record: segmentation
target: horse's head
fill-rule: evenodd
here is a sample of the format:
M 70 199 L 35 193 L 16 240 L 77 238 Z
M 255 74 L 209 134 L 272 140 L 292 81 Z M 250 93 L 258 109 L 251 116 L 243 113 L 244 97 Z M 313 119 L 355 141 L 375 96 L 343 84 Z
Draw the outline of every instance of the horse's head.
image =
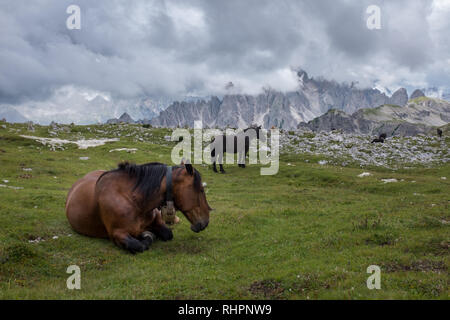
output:
M 197 170 L 195 170 L 191 164 L 186 164 L 174 172 L 173 194 L 176 208 L 184 214 L 191 224 L 191 230 L 195 232 L 199 232 L 205 229 L 209 222 L 209 214 L 212 209 L 207 202 L 205 193 L 200 174 Z

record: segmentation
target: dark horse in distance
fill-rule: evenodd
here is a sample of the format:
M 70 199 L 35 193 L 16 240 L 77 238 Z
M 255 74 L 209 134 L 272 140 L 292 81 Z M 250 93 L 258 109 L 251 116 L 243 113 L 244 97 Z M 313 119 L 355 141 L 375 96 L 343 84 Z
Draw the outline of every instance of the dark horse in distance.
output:
M 216 163 L 218 159 L 221 174 L 226 172 L 223 167 L 223 153 L 227 152 L 236 154 L 238 152 L 238 164 L 240 168 L 245 168 L 245 160 L 250 146 L 250 142 L 254 139 L 260 139 L 261 126 L 252 126 L 234 135 L 222 135 L 216 136 L 210 146 L 211 150 L 211 158 L 213 165 L 213 171 L 217 173 Z
M 372 140 L 371 143 L 384 143 L 384 142 L 387 137 L 386 133 L 383 133 L 379 135 L 379 137 Z
M 116 245 L 133 253 L 140 252 L 148 249 L 153 240 L 152 233 L 164 241 L 171 240 L 173 236 L 171 229 L 166 226 L 158 208 L 165 204 L 169 194 L 177 211 L 181 211 L 191 223 L 191 229 L 195 232 L 199 232 L 207 227 L 211 209 L 207 201 L 199 172 L 189 164 L 169 167 L 161 163 L 151 163 L 140 165 L 126 163 L 120 163 L 117 169 L 109 171 L 93 171 L 76 182 L 69 191 L 66 203 L 66 215 L 73 229 L 79 233 L 87 236 L 101 238 L 110 238 Z

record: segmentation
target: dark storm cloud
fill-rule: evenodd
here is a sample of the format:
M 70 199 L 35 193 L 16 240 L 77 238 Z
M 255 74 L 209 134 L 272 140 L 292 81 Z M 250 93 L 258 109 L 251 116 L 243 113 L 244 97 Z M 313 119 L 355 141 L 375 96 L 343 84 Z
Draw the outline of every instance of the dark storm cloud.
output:
M 254 92 L 267 85 L 280 89 L 290 90 L 297 84 L 289 70 L 293 67 L 302 67 L 312 74 L 343 81 L 359 81 L 364 85 L 372 85 L 376 80 L 385 85 L 395 86 L 405 84 L 444 85 L 443 81 L 448 81 L 449 61 L 448 23 L 450 10 L 444 1 L 384 1 L 380 0 L 360 1 L 297 1 L 239 0 L 219 1 L 203 0 L 181 1 L 136 0 L 130 1 L 46 0 L 18 1 L 0 3 L 0 103 L 18 103 L 28 100 L 44 100 L 58 87 L 70 85 L 109 93 L 113 96 L 132 97 L 143 95 L 158 95 L 209 94 L 220 93 L 226 82 L 232 81 L 245 92 Z M 371 4 L 380 5 L 382 17 L 382 30 L 368 30 L 366 26 L 366 7 Z M 81 30 L 67 30 L 66 25 L 66 9 L 71 3 L 81 6 Z

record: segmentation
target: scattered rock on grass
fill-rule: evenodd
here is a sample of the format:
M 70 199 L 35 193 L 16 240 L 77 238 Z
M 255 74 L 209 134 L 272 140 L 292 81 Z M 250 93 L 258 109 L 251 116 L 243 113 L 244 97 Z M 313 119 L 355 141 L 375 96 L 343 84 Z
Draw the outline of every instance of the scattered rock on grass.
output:
M 382 180 L 385 184 L 388 183 L 393 183 L 398 182 L 398 180 L 394 178 L 390 179 L 381 179 L 381 182 Z
M 360 174 L 359 173 L 358 177 L 363 178 L 361 177 L 371 176 L 371 173 L 367 172 L 364 172 Z
M 118 149 L 113 149 L 108 152 L 122 151 L 125 151 L 129 153 L 134 153 L 139 149 L 135 148 L 116 148 Z
M 2 184 L 0 184 L 0 187 L 12 189 L 17 190 L 25 189 L 22 187 L 9 186 Z
M 33 238 L 27 241 L 30 243 L 38 243 L 46 240 L 44 240 L 44 239 L 40 237 L 35 237 L 37 238 Z

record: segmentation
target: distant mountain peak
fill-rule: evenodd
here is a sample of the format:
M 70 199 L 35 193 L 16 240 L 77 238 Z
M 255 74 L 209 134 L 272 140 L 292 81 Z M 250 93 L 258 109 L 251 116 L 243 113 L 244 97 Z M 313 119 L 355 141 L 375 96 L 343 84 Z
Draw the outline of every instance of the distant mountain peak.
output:
M 308 81 L 309 79 L 308 75 L 306 71 L 302 69 L 300 69 L 297 71 L 297 75 L 299 79 L 299 80 L 304 81 Z
M 410 99 L 412 100 L 413 99 L 420 97 L 425 97 L 425 95 L 422 90 L 418 89 L 416 89 L 411 95 Z
M 128 113 L 124 112 L 118 119 L 112 118 L 114 119 L 110 119 L 106 122 L 109 124 L 127 123 L 135 123 L 135 122 Z
M 129 114 L 125 112 L 126 113 L 124 113 L 120 116 L 119 120 L 125 122 L 134 122 L 134 121 Z
M 390 104 L 392 104 L 402 106 L 406 105 L 406 104 L 408 101 L 408 96 L 407 91 L 405 88 L 401 88 L 397 90 L 392 94 Z

